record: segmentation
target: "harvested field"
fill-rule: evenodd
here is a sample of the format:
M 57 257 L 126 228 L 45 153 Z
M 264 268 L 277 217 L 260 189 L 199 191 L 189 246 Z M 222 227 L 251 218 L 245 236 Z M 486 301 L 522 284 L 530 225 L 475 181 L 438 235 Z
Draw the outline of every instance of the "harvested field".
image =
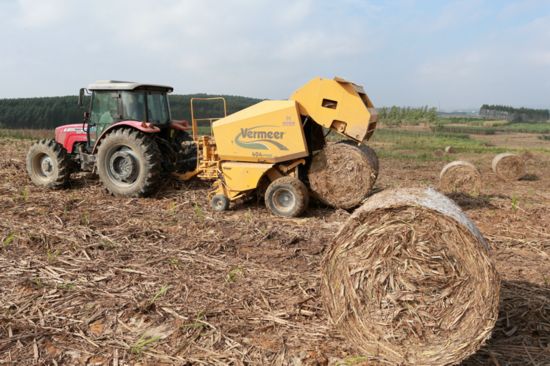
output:
M 225 213 L 212 213 L 207 199 L 208 185 L 200 182 L 185 183 L 169 182 L 157 196 L 147 199 L 121 199 L 106 195 L 96 179 L 86 174 L 78 175 L 69 189 L 58 191 L 45 190 L 31 185 L 25 173 L 24 157 L 30 141 L 2 139 L 0 148 L 0 363 L 17 365 L 46 364 L 182 364 L 361 364 L 366 357 L 345 342 L 343 336 L 330 327 L 320 296 L 320 263 L 327 245 L 349 215 L 346 211 L 314 207 L 301 219 L 284 219 L 271 216 L 263 205 L 252 202 L 244 203 Z M 482 231 L 490 246 L 502 283 L 498 318 L 492 338 L 473 356 L 464 361 L 462 365 L 544 365 L 550 358 L 550 192 L 550 155 L 537 153 L 527 164 L 527 172 L 536 173 L 531 179 L 508 183 L 499 180 L 490 170 L 491 154 L 460 156 L 479 166 L 487 181 L 479 197 L 452 196 Z M 380 174 L 375 189 L 436 185 L 441 162 L 422 162 L 382 158 Z

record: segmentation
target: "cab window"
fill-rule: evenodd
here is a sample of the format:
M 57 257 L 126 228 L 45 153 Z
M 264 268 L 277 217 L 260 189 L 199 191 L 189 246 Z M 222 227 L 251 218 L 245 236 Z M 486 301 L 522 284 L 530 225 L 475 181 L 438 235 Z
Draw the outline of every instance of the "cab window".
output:
M 122 92 L 121 95 L 123 110 L 123 119 L 125 120 L 146 121 L 145 96 L 144 92 Z
M 92 124 L 101 125 L 105 126 L 113 123 L 118 121 L 118 100 L 116 97 L 116 93 L 108 92 L 94 92 L 90 120 Z
M 151 122 L 155 124 L 162 124 L 170 122 L 170 116 L 167 95 L 162 93 L 149 92 L 147 95 L 148 122 Z

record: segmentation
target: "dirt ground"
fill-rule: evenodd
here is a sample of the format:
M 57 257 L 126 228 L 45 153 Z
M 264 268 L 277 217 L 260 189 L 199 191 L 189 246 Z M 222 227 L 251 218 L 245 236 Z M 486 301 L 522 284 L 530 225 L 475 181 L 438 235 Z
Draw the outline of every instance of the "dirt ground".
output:
M 24 160 L 29 141 L 0 140 L 0 364 L 15 365 L 50 364 L 58 365 L 261 364 L 292 365 L 367 364 L 328 324 L 319 293 L 319 264 L 326 246 L 349 212 L 313 206 L 304 218 L 284 219 L 271 216 L 262 204 L 255 202 L 240 203 L 226 213 L 214 213 L 208 208 L 208 184 L 168 182 L 155 197 L 144 199 L 124 199 L 107 196 L 94 176 L 86 174 L 75 175 L 71 188 L 59 191 L 50 191 L 32 186 L 26 175 Z M 491 155 L 456 156 L 477 163 L 483 173 L 484 185 L 480 198 L 453 197 L 476 223 L 489 242 L 502 279 L 500 315 L 491 340 L 462 365 L 550 365 L 550 155 L 536 154 L 528 164 L 528 176 L 516 183 L 500 182 L 490 170 Z M 381 172 L 375 189 L 437 185 L 438 174 L 444 163 L 381 160 Z

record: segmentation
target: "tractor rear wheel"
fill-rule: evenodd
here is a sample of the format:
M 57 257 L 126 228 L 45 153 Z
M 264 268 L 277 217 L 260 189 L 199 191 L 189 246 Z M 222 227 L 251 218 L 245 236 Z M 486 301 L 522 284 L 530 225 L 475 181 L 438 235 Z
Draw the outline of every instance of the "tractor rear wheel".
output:
M 150 137 L 139 131 L 127 128 L 114 130 L 101 141 L 98 149 L 96 162 L 99 176 L 103 184 L 110 193 L 116 196 L 127 197 L 141 197 L 150 195 L 158 189 L 160 183 L 162 155 L 156 142 Z
M 273 181 L 268 187 L 265 194 L 265 203 L 272 213 L 279 216 L 288 217 L 296 217 L 300 215 L 306 210 L 309 199 L 307 187 L 297 178 L 286 176 Z
M 68 183 L 71 170 L 71 160 L 63 146 L 53 140 L 40 140 L 32 145 L 26 157 L 26 166 L 28 174 L 32 181 L 35 185 L 56 189 L 62 188 Z

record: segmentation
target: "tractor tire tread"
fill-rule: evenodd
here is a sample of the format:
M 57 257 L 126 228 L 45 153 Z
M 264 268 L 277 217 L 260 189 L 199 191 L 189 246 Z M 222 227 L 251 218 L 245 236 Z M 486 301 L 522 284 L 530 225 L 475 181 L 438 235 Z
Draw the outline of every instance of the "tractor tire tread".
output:
M 156 142 L 150 137 L 140 131 L 130 128 L 121 128 L 113 131 L 102 140 L 98 148 L 98 172 L 103 183 L 108 192 L 114 196 L 131 197 L 144 197 L 149 196 L 157 191 L 160 185 L 161 177 L 161 164 L 162 154 Z M 140 149 L 147 169 L 146 175 L 142 177 L 140 182 L 136 188 L 127 193 L 122 192 L 115 190 L 103 176 L 99 168 L 99 156 L 102 149 L 114 138 L 116 139 L 121 138 L 126 141 L 134 142 Z
M 41 139 L 33 144 L 29 150 L 26 160 L 26 166 L 29 176 L 34 183 L 40 186 L 44 186 L 53 189 L 60 189 L 66 187 L 69 181 L 71 172 L 71 160 L 64 147 L 53 139 Z M 55 160 L 55 164 L 57 168 L 57 174 L 52 180 L 48 181 L 39 178 L 34 170 L 32 160 L 36 153 L 41 153 L 46 154 Z

